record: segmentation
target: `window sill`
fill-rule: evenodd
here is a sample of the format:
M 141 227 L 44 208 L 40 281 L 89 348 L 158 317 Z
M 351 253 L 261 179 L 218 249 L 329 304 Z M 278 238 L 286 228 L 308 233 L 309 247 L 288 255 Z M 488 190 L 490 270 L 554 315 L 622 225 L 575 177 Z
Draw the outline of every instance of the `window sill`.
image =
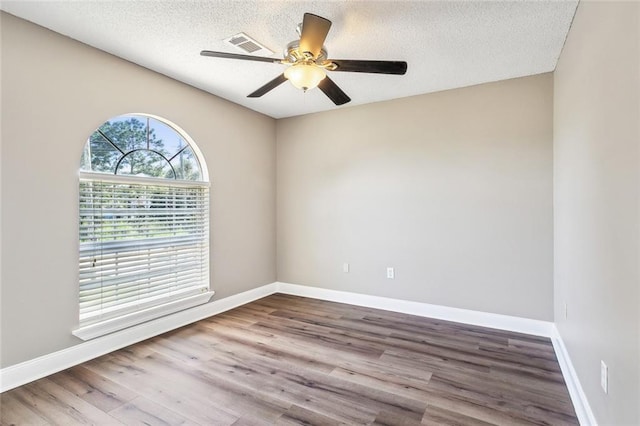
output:
M 149 321 L 167 315 L 203 304 L 208 302 L 214 294 L 213 290 L 205 293 L 200 294 L 146 309 L 119 317 L 77 328 L 71 332 L 72 334 L 85 341 L 111 333 Z

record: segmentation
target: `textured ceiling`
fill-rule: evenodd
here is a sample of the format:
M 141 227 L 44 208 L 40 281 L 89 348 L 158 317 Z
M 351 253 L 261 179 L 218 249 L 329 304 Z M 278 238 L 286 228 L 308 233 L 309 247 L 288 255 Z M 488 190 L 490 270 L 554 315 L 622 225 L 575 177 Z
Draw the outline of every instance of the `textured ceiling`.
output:
M 577 5 L 577 1 L 343 1 L 129 1 L 1 1 L 2 10 L 259 112 L 279 118 L 345 107 L 547 72 L 554 70 Z M 353 59 L 403 60 L 408 62 L 407 74 L 402 76 L 349 73 L 330 73 L 331 77 L 353 100 L 338 108 L 318 89 L 304 93 L 287 83 L 254 100 L 245 96 L 283 72 L 284 65 L 202 57 L 198 54 L 203 49 L 242 53 L 221 40 L 242 31 L 276 53 L 272 56 L 280 58 L 287 43 L 298 38 L 296 28 L 306 11 L 330 19 L 334 23 L 325 42 L 330 58 Z

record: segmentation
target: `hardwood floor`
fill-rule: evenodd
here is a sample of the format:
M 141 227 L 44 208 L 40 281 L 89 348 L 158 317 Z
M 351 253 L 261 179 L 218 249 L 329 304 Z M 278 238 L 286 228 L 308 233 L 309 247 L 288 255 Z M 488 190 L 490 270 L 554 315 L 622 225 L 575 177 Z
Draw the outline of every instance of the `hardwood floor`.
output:
M 385 425 L 577 425 L 577 419 L 549 339 L 348 305 L 277 294 L 112 353 L 0 395 L 1 425 L 93 424 L 158 425 L 362 424 Z

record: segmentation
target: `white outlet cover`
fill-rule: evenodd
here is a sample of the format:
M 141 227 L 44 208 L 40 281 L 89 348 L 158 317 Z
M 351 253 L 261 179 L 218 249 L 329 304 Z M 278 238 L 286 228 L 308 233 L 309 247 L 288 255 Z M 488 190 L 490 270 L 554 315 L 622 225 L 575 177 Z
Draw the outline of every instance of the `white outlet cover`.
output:
M 343 266 L 343 271 L 344 273 L 348 273 L 349 271 L 349 263 L 344 263 Z
M 395 276 L 394 269 L 393 267 L 387 267 L 387 278 L 390 279 L 394 279 Z
M 600 380 L 602 388 L 606 395 L 608 392 L 608 367 L 605 363 L 605 362 L 601 360 L 601 376 Z

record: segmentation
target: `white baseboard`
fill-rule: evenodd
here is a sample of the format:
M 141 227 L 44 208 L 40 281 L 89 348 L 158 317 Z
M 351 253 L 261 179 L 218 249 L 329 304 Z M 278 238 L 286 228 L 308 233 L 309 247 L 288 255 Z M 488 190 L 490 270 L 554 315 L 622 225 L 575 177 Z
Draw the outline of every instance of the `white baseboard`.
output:
M 277 292 L 288 294 L 325 300 L 373 308 L 450 321 L 529 334 L 538 336 L 551 337 L 553 323 L 551 322 L 483 312 L 410 301 L 354 293 L 300 285 L 277 282 Z
M 272 283 L 251 290 L 205 304 L 97 338 L 83 342 L 71 347 L 17 364 L 0 370 L 0 392 L 6 391 L 65 369 L 113 351 L 172 330 L 220 313 L 269 295 L 277 292 L 277 283 Z
M 277 292 L 415 315 L 547 337 L 551 338 L 579 420 L 582 425 L 597 425 L 563 342 L 554 324 L 550 322 L 402 300 L 279 282 L 275 282 L 242 293 L 218 300 L 91 340 L 83 342 L 68 348 L 5 368 L 0 370 L 0 392 L 6 391 L 113 351 L 245 304 Z
M 554 323 L 552 329 L 552 334 L 551 339 L 559 364 L 579 421 L 582 426 L 597 426 L 597 422 L 572 363 L 566 347 L 562 338 L 557 328 Z

